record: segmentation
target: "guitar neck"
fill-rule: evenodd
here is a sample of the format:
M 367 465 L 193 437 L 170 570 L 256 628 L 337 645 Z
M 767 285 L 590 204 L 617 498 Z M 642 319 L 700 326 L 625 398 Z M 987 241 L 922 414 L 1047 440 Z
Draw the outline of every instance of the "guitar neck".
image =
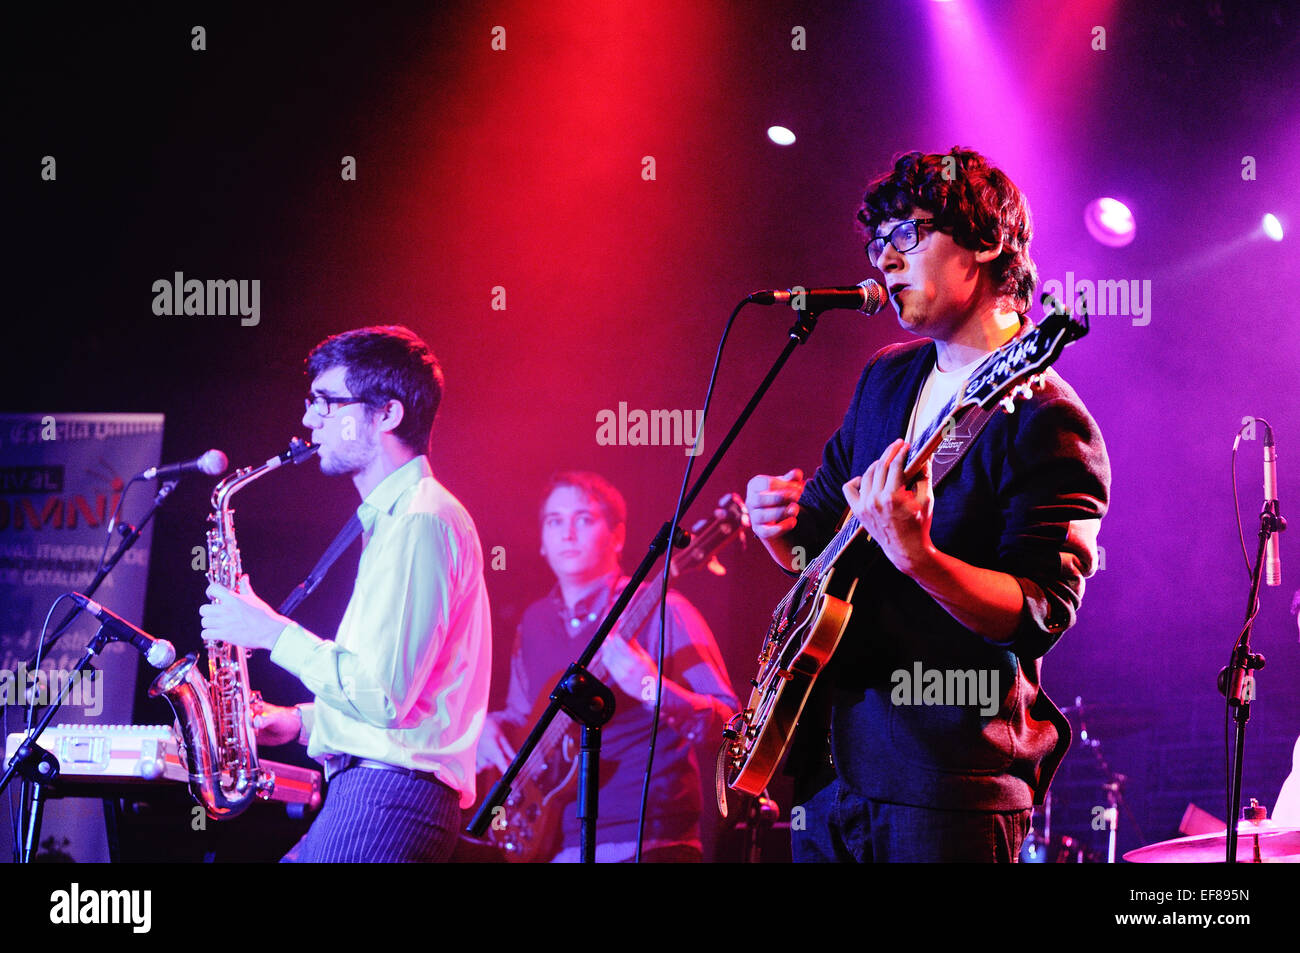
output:
M 609 637 L 618 637 L 630 641 L 660 602 L 657 586 L 643 586 L 632 599 Z M 557 746 L 571 727 L 571 723 L 562 717 L 554 720 L 537 746 L 537 750 L 545 756 Z M 541 772 L 541 766 L 545 757 L 530 760 L 518 777 L 521 783 L 528 781 Z M 588 667 L 588 671 L 598 680 L 608 682 L 609 673 L 599 654 Z
M 657 580 L 650 585 L 643 585 L 630 602 L 613 633 L 629 641 L 639 632 L 649 617 L 659 607 L 661 590 Z
M 941 445 L 945 432 L 963 418 L 970 408 L 966 407 L 958 407 L 963 391 L 959 388 L 926 427 L 917 434 L 913 440 L 903 474 L 904 483 L 908 483 L 920 475 L 926 462 Z
M 926 463 L 942 443 L 944 432 L 962 418 L 971 408 L 958 406 L 961 395 L 960 389 L 916 438 L 910 450 L 903 474 L 904 481 L 909 482 L 919 476 Z M 856 517 L 850 514 L 845 523 L 818 557 L 811 561 L 802 576 L 821 575 L 834 563 L 862 529 Z

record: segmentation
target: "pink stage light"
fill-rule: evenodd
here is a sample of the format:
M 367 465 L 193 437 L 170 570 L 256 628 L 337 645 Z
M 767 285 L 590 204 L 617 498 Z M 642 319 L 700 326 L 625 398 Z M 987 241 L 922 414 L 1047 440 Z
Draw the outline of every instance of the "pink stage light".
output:
M 1034 155 L 1044 137 L 1038 133 L 1038 118 L 1031 112 L 1015 55 L 1010 54 L 1000 19 L 987 16 L 979 3 L 947 2 L 925 5 L 931 39 L 925 73 L 934 84 L 936 97 L 929 123 L 942 147 L 957 143 L 968 145 L 993 159 L 1009 172 Z
M 1268 213 L 1263 217 L 1262 224 L 1263 230 L 1267 237 L 1276 242 L 1282 241 L 1284 236 L 1281 222 L 1274 214 Z
M 1124 247 L 1134 240 L 1136 233 L 1136 226 L 1133 214 L 1125 204 L 1114 198 L 1104 197 L 1095 200 L 1086 207 L 1084 218 L 1087 229 L 1095 240 L 1110 247 Z

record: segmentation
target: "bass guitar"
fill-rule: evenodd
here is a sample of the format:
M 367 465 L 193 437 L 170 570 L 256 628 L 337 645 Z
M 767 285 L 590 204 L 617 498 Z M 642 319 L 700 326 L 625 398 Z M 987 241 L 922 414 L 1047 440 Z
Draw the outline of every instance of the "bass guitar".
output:
M 576 790 L 580 729 L 566 717 L 555 718 L 516 779 L 510 796 L 495 817 L 484 838 L 511 862 L 539 862 L 554 853 L 558 843 L 560 813 L 573 799 L 569 789 Z M 741 498 L 733 493 L 722 499 L 713 517 L 701 520 L 692 527 L 690 543 L 672 556 L 671 579 L 704 566 L 720 576 L 725 570 L 715 555 L 733 540 L 742 537 L 749 520 Z M 631 600 L 609 638 L 634 639 L 659 608 L 661 587 L 657 581 L 645 584 Z M 598 655 L 587 669 L 599 680 L 608 681 L 609 673 Z M 548 696 L 538 699 L 525 724 L 535 724 L 549 703 Z M 550 682 L 558 681 L 559 671 Z M 513 744 L 523 740 L 511 737 Z

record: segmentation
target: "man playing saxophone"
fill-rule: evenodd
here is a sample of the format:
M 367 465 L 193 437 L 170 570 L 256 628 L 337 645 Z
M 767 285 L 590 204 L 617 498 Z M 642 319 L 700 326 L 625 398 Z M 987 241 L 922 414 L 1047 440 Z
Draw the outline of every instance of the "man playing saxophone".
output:
M 200 608 L 205 637 L 271 651 L 271 660 L 299 678 L 315 694 L 314 702 L 290 708 L 265 704 L 255 721 L 260 742 L 272 745 L 299 740 L 324 767 L 328 790 L 323 809 L 308 832 L 285 859 L 307 862 L 439 861 L 448 859 L 458 836 L 460 812 L 475 800 L 475 752 L 488 701 L 491 635 L 481 547 L 472 519 L 461 504 L 434 478 L 426 452 L 443 385 L 442 369 L 424 342 L 406 327 L 366 327 L 327 338 L 311 352 L 306 367 L 312 383 L 302 423 L 311 429 L 324 474 L 351 476 L 362 501 L 356 512 L 362 526 L 363 550 L 352 594 L 334 641 L 323 640 L 272 609 L 254 593 L 245 576 L 237 593 L 213 582 L 207 590 L 211 603 Z

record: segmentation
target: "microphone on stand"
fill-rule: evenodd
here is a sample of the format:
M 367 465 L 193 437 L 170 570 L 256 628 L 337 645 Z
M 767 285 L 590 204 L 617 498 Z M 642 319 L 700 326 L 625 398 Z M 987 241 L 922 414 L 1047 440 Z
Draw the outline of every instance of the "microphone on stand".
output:
M 183 462 L 151 467 L 141 472 L 140 477 L 147 480 L 156 478 L 167 479 L 177 477 L 187 472 L 198 471 L 210 476 L 218 476 L 228 468 L 228 458 L 222 451 L 211 449 L 197 458 Z
M 99 620 L 114 641 L 128 642 L 144 655 L 147 662 L 154 668 L 165 669 L 176 659 L 176 653 L 174 647 L 169 641 L 151 636 L 111 611 L 80 593 L 72 592 L 70 597 Z
M 883 287 L 873 279 L 867 279 L 854 286 L 843 287 L 804 289 L 798 286 L 785 290 L 771 290 L 755 292 L 747 297 L 749 301 L 756 304 L 765 305 L 792 303 L 797 309 L 820 313 L 828 310 L 839 309 L 855 310 L 867 315 L 875 314 L 884 306 L 887 296 Z
M 1279 535 L 1286 525 L 1280 514 L 1278 498 L 1277 465 L 1277 457 L 1272 428 L 1266 424 L 1266 430 L 1264 442 L 1264 507 L 1270 511 L 1278 521 L 1277 529 L 1269 536 L 1265 551 L 1265 584 L 1274 587 L 1281 585 L 1281 575 Z

